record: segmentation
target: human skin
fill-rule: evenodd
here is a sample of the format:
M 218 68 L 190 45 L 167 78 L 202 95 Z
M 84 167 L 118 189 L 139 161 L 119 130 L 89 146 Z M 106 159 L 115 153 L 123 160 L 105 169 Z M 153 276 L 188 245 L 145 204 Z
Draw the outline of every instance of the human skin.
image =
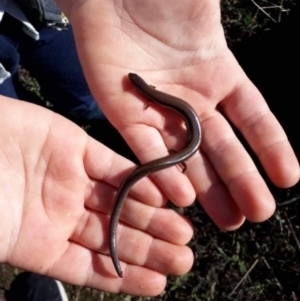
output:
M 200 151 L 187 164 L 187 171 L 184 175 L 176 168 L 169 169 L 142 180 L 131 191 L 131 199 L 126 201 L 118 234 L 119 255 L 124 273 L 123 280 L 116 277 L 107 248 L 107 225 L 114 192 L 120 183 L 135 166 L 90 138 L 80 129 L 70 122 L 46 110 L 0 97 L 0 129 L 7 129 L 1 132 L 1 201 L 0 219 L 6 227 L 0 230 L 1 251 L 0 260 L 22 268 L 44 274 L 78 285 L 85 285 L 112 292 L 120 292 L 138 295 L 157 295 L 164 289 L 167 274 L 179 275 L 189 271 L 193 261 L 192 251 L 185 245 L 192 237 L 192 228 L 187 220 L 170 210 L 164 208 L 167 198 L 180 207 L 189 205 L 196 197 L 217 225 L 224 230 L 237 229 L 247 219 L 258 222 L 266 219 L 274 212 L 275 204 L 272 196 L 250 157 L 233 132 L 227 118 L 237 127 L 255 152 L 272 181 L 280 187 L 288 187 L 299 181 L 299 166 L 284 132 L 268 108 L 263 98 L 246 76 L 227 47 L 220 21 L 219 1 L 207 0 L 183 2 L 160 0 L 129 1 L 61 0 L 59 4 L 72 23 L 80 57 L 90 88 L 105 114 L 126 140 L 142 163 L 167 155 L 169 150 L 182 148 L 187 135 L 178 116 L 153 104 L 145 111 L 145 100 L 136 93 L 127 79 L 127 72 L 137 72 L 149 83 L 161 90 L 187 100 L 199 114 L 203 130 L 203 138 Z
M 114 195 L 123 178 L 135 167 L 133 163 L 117 154 L 87 135 L 81 128 L 59 115 L 38 106 L 0 96 L 0 147 L 0 218 L 1 222 L 0 237 L 0 262 L 5 262 L 23 269 L 50 276 L 75 285 L 94 287 L 101 290 L 139 295 L 157 295 L 164 289 L 167 274 L 182 275 L 191 268 L 193 261 L 193 254 L 185 244 L 192 238 L 193 231 L 189 221 L 171 209 L 159 208 L 150 205 L 153 199 L 164 203 L 164 195 L 149 178 L 145 178 L 135 185 L 122 213 L 122 222 L 119 226 L 120 243 L 119 255 L 127 263 L 121 262 L 125 277 L 120 280 L 115 271 L 109 254 L 108 241 L 109 214 L 111 211 Z
M 290 187 L 299 181 L 299 164 L 282 128 L 268 107 L 261 94 L 247 77 L 227 46 L 220 20 L 220 2 L 215 0 L 191 0 L 187 2 L 162 0 L 133 1 L 61 0 L 57 1 L 72 23 L 80 57 L 87 80 L 93 93 L 104 113 L 125 139 L 142 163 L 167 155 L 170 150 L 182 149 L 186 133 L 177 115 L 153 104 L 145 111 L 145 99 L 138 95 L 127 79 L 127 73 L 132 72 L 138 73 L 150 84 L 167 93 L 173 94 L 188 101 L 198 113 L 203 131 L 203 137 L 200 150 L 187 164 L 187 171 L 185 176 L 175 167 L 150 176 L 175 205 L 184 206 L 191 204 L 196 197 L 215 223 L 223 230 L 235 230 L 247 219 L 253 222 L 260 222 L 270 217 L 275 209 L 275 203 L 272 195 L 250 156 L 236 136 L 228 121 L 229 119 L 244 137 L 260 161 L 266 172 L 274 184 L 280 187 Z

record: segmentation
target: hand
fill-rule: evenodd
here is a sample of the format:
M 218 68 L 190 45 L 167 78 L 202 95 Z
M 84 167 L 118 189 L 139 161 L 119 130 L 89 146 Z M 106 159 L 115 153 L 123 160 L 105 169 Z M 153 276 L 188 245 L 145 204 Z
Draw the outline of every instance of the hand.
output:
M 194 200 L 195 194 L 202 205 L 217 225 L 222 229 L 229 230 L 239 227 L 246 218 L 257 223 L 266 219 L 274 212 L 275 204 L 270 192 L 249 155 L 235 135 L 228 121 L 232 122 L 242 134 L 258 157 L 269 177 L 278 187 L 288 187 L 294 185 L 299 179 L 299 165 L 283 130 L 273 115 L 259 92 L 246 76 L 227 46 L 220 20 L 219 0 L 194 0 L 187 3 L 164 0 L 158 1 L 71 1 L 61 0 L 61 5 L 73 24 L 78 49 L 88 82 L 103 111 L 129 144 L 142 163 L 167 155 L 169 150 L 182 148 L 186 134 L 182 128 L 176 115 L 153 104 L 146 111 L 144 99 L 136 93 L 125 76 L 129 72 L 138 73 L 150 84 L 167 93 L 173 94 L 186 100 L 197 110 L 202 124 L 203 136 L 200 152 L 188 162 L 187 178 L 175 167 L 151 176 L 170 200 L 180 206 L 186 206 Z M 162 205 L 157 203 L 153 199 L 151 205 Z
M 132 188 L 132 198 L 127 200 L 122 213 L 122 222 L 119 226 L 119 242 L 118 251 L 125 277 L 121 280 L 114 269 L 108 249 L 108 225 L 114 194 L 122 179 L 134 168 L 133 164 L 91 138 L 81 129 L 66 119 L 40 107 L 0 96 L 0 129 L 0 196 L 0 222 L 0 261 L 31 271 L 47 275 L 77 285 L 88 286 L 107 291 L 141 295 L 156 295 L 163 291 L 166 281 L 166 274 L 179 275 L 188 272 L 193 262 L 193 253 L 185 245 L 192 237 L 192 228 L 188 221 L 172 210 L 164 208 L 155 208 L 143 203 L 149 203 L 148 199 L 156 199 L 162 202 L 163 196 L 150 179 L 145 178 Z

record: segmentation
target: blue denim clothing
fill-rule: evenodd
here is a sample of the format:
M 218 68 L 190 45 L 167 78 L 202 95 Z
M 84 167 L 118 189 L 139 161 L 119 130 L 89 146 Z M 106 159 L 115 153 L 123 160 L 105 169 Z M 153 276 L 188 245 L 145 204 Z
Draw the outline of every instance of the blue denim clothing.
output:
M 101 119 L 105 118 L 91 94 L 87 84 L 78 58 L 71 26 L 63 30 L 58 30 L 54 28 L 45 26 L 40 21 L 33 22 L 35 28 L 39 31 L 40 39 L 36 41 L 31 38 L 23 32 L 21 23 L 9 15 L 5 13 L 0 25 L 0 66 L 4 67 L 6 72 L 10 73 L 11 77 L 4 80 L 0 85 L 0 94 L 17 99 L 17 94 L 13 83 L 13 79 L 16 75 L 19 64 L 29 70 L 31 75 L 36 78 L 41 87 L 41 92 L 45 99 L 52 103 L 56 111 L 64 115 L 68 115 L 75 116 L 82 120 L 88 120 Z

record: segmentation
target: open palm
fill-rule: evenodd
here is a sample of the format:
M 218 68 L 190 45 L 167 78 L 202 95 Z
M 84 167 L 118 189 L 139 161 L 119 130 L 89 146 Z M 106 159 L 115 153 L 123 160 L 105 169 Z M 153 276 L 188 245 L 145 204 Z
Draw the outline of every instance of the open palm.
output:
M 0 134 L 0 165 L 1 169 L 0 182 L 0 215 L 1 225 L 0 236 L 1 240 L 0 261 L 74 284 L 88 286 L 108 291 L 144 295 L 156 295 L 165 288 L 166 274 L 182 274 L 189 270 L 193 261 L 192 251 L 184 245 L 192 238 L 192 228 L 188 221 L 172 210 L 144 205 L 151 199 L 163 200 L 162 192 L 148 179 L 144 179 L 135 186 L 132 192 L 133 197 L 127 200 L 122 216 L 123 223 L 119 227 L 119 254 L 124 272 L 124 279 L 120 279 L 115 272 L 108 249 L 108 227 L 113 198 L 121 181 L 134 167 L 133 163 L 121 157 L 90 137 L 81 129 L 71 122 L 60 116 L 37 106 L 1 97 L 0 102 L 1 111 L 0 126 L 2 130 Z
M 196 196 L 208 213 L 219 227 L 227 230 L 237 228 L 247 218 L 252 221 L 261 221 L 267 218 L 273 213 L 275 206 L 273 198 L 252 160 L 236 136 L 228 120 L 235 125 L 245 138 L 259 159 L 270 178 L 277 186 L 288 187 L 299 181 L 299 166 L 283 130 L 269 109 L 260 93 L 248 79 L 227 47 L 220 21 L 219 1 L 196 0 L 185 2 L 156 1 L 152 0 L 144 1 L 75 1 L 72 7 L 64 6 L 72 22 L 80 56 L 88 82 L 94 95 L 108 118 L 124 137 L 142 163 L 167 155 L 169 150 L 179 149 L 183 146 L 186 134 L 179 118 L 173 113 L 153 105 L 145 111 L 145 101 L 136 93 L 126 77 L 128 72 L 135 72 L 142 76 L 148 83 L 167 93 L 173 94 L 188 101 L 199 114 L 203 130 L 203 138 L 200 151 L 188 163 L 187 178 L 175 167 L 153 175 L 154 181 L 175 204 L 184 206 L 190 204 Z M 155 200 L 151 200 L 151 205 L 160 205 Z

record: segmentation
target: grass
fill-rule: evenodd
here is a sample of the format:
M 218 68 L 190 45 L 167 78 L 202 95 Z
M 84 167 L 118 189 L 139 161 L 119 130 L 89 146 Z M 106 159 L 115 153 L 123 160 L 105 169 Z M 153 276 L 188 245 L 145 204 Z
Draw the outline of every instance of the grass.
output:
M 103 300 L 107 301 L 120 300 L 128 301 L 169 300 L 192 300 L 199 301 L 226 300 L 253 301 L 258 300 L 275 301 L 295 301 L 300 299 L 300 220 L 299 216 L 300 206 L 300 186 L 291 189 L 283 190 L 272 188 L 277 204 L 277 209 L 273 217 L 264 223 L 254 224 L 247 222 L 238 230 L 231 232 L 220 231 L 211 221 L 200 205 L 196 203 L 192 206 L 181 210 L 193 223 L 195 231 L 194 237 L 190 244 L 195 254 L 195 262 L 191 271 L 186 275 L 179 277 L 169 276 L 166 289 L 161 295 L 154 298 L 143 298 L 117 294 L 111 294 L 82 287 L 66 285 L 67 291 L 71 301 L 85 300 L 90 301 Z M 281 22 L 294 7 L 295 1 L 274 0 L 270 1 L 238 0 L 224 0 L 222 4 L 223 16 L 223 23 L 230 48 L 260 32 L 269 30 L 274 24 Z M 16 271 L 3 264 L 0 268 L 0 276 L 2 288 L 7 288 Z M 34 91 L 38 91 L 37 83 L 21 72 L 25 85 Z
M 269 1 L 263 0 L 222 0 L 222 22 L 224 26 L 225 32 L 229 45 L 234 45 L 262 31 L 269 30 L 274 24 L 279 23 L 289 15 L 290 11 L 294 9 L 295 7 L 296 0 L 273 0 Z

